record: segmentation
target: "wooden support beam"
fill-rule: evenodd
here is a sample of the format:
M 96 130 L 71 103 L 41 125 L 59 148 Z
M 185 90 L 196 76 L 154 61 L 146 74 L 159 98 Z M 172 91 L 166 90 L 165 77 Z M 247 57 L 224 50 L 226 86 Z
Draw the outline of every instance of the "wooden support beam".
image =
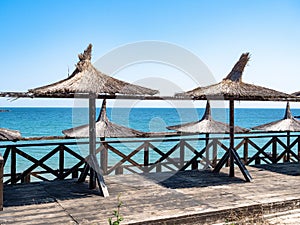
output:
M 97 180 L 100 194 L 104 197 L 108 197 L 109 196 L 107 188 L 104 181 L 103 175 L 101 172 L 100 166 L 96 158 L 96 131 L 95 127 L 96 121 L 96 94 L 90 92 L 89 97 L 89 160 L 87 161 L 90 165 L 90 178 L 89 185 L 90 189 L 91 189 L 95 188 L 96 184 L 95 178 Z

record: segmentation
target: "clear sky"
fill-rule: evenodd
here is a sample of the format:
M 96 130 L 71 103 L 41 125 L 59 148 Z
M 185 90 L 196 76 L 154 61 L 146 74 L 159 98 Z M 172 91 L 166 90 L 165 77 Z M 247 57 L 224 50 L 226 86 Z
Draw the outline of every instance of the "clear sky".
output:
M 166 0 L 162 1 L 148 0 L 108 1 L 48 0 L 39 1 L 35 0 L 0 0 L 0 16 L 1 76 L 0 91 L 23 91 L 60 80 L 67 76 L 68 70 L 72 72 L 77 61 L 77 54 L 83 51 L 89 43 L 93 44 L 93 60 L 96 60 L 114 49 L 130 43 L 151 40 L 167 42 L 181 47 L 190 51 L 205 63 L 218 82 L 227 75 L 236 61 L 243 52 L 251 52 L 251 61 L 245 71 L 243 80 L 248 83 L 252 83 L 289 93 L 300 91 L 300 0 L 253 0 L 249 1 L 223 0 Z M 74 106 L 72 100 L 36 100 L 20 99 L 11 103 L 5 99 L 0 99 L 1 106 Z M 114 76 L 132 82 L 140 79 L 138 73 L 129 68 L 131 76 L 125 76 L 126 71 L 121 71 Z M 241 106 L 271 107 L 284 107 L 285 103 L 242 103 Z M 195 87 L 177 74 L 176 81 L 184 86 L 187 91 Z M 169 79 L 172 69 L 162 69 L 161 73 Z M 160 75 L 159 66 L 155 70 L 156 77 Z M 291 107 L 300 107 L 299 103 L 293 103 Z M 147 65 L 147 71 L 152 69 Z

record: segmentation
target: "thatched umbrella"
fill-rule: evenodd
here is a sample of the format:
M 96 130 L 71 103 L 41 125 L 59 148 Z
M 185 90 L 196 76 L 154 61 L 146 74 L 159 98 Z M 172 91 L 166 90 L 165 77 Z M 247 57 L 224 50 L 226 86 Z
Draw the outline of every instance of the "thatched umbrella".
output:
M 211 134 L 213 133 L 217 134 L 224 133 L 228 133 L 230 132 L 230 128 L 228 124 L 221 122 L 213 120 L 211 113 L 211 110 L 209 101 L 208 102 L 207 100 L 206 109 L 203 116 L 199 121 L 186 123 L 167 127 L 167 129 L 171 130 L 175 130 L 180 132 L 193 133 Z M 234 129 L 235 133 L 243 133 L 248 131 L 249 130 L 238 126 L 235 126 Z
M 299 97 L 300 95 L 300 91 L 298 91 L 293 93 L 292 94 L 292 95 L 297 96 Z
M 275 131 L 283 131 L 287 132 L 287 145 L 288 149 L 286 149 L 287 156 L 287 160 L 289 160 L 289 156 L 290 148 L 289 150 L 290 140 L 290 132 L 295 132 L 300 131 L 300 120 L 294 118 L 294 117 L 291 112 L 289 102 L 287 102 L 285 114 L 283 118 L 283 119 L 268 123 L 250 128 L 253 130 Z
M 262 101 L 266 100 L 270 101 L 271 100 L 276 100 L 280 99 L 293 98 L 291 95 L 261 86 L 246 83 L 242 81 L 242 76 L 244 69 L 248 62 L 250 58 L 249 53 L 243 53 L 238 62 L 234 66 L 230 73 L 220 82 L 216 84 L 211 85 L 204 87 L 199 87 L 185 93 L 184 94 L 198 98 L 205 97 L 209 98 L 210 97 L 214 98 L 218 96 L 225 99 L 244 100 L 255 100 L 257 101 L 262 100 Z
M 139 131 L 123 126 L 113 123 L 108 119 L 106 112 L 106 99 L 103 100 L 103 101 L 101 110 L 95 125 L 96 135 L 96 137 L 101 137 L 103 141 L 104 138 L 123 137 L 143 137 L 147 134 L 146 133 Z M 88 125 L 77 126 L 79 127 L 72 128 L 65 130 L 61 131 L 68 137 L 73 137 L 80 138 L 89 137 L 89 125 L 87 124 Z
M 37 96 L 42 95 L 48 95 L 67 94 L 71 93 L 78 94 L 83 93 L 102 94 L 113 95 L 117 94 L 134 95 L 153 95 L 158 93 L 158 91 L 125 82 L 109 76 L 99 71 L 92 65 L 91 60 L 91 56 L 92 46 L 91 43 L 83 53 L 78 55 L 79 60 L 74 71 L 70 76 L 65 79 L 59 81 L 52 84 L 40 87 L 34 89 L 30 89 L 29 92 Z
M 229 150 L 222 158 L 214 170 L 215 172 L 219 172 L 220 170 L 226 162 L 229 157 L 230 160 L 230 169 L 229 176 L 234 176 L 234 162 L 235 160 L 244 176 L 247 181 L 251 181 L 252 178 L 236 152 L 234 148 L 234 100 L 280 100 L 293 98 L 293 96 L 280 92 L 267 88 L 255 85 L 242 82 L 242 76 L 244 69 L 248 62 L 250 58 L 248 53 L 243 53 L 240 58 L 226 78 L 225 78 L 220 82 L 216 84 L 211 85 L 204 87 L 199 87 L 183 94 L 176 94 L 179 95 L 186 95 L 191 96 L 195 99 L 222 99 L 229 100 L 230 128 L 230 145 Z
M 91 179 L 93 174 L 96 176 L 101 194 L 105 197 L 109 195 L 103 178 L 100 171 L 98 163 L 95 156 L 96 152 L 96 143 L 95 120 L 96 99 L 99 94 L 103 94 L 109 96 L 118 94 L 122 95 L 153 95 L 159 92 L 158 91 L 121 81 L 104 74 L 97 70 L 91 63 L 91 56 L 92 46 L 91 43 L 83 53 L 78 55 L 79 60 L 73 73 L 67 78 L 49 85 L 44 86 L 29 90 L 34 96 L 54 97 L 61 96 L 59 97 L 68 96 L 71 94 L 88 94 L 89 100 L 89 148 L 90 152 L 89 158 L 91 166 Z M 90 188 L 94 188 L 96 184 L 94 178 L 90 180 Z M 93 170 L 99 169 L 95 175 Z
M 167 129 L 171 130 L 175 130 L 180 132 L 193 133 L 205 134 L 206 136 L 206 146 L 208 145 L 209 139 L 209 134 L 215 134 L 228 133 L 230 132 L 230 128 L 228 124 L 221 122 L 213 120 L 211 113 L 211 109 L 210 105 L 209 100 L 207 102 L 205 111 L 203 116 L 199 121 L 186 123 L 167 127 Z M 237 126 L 234 127 L 234 132 L 237 133 L 242 133 L 247 132 L 250 130 Z M 204 151 L 200 153 L 202 154 L 201 155 L 205 152 Z
M 4 128 L 0 128 L 0 141 L 16 141 L 21 139 L 21 135 L 19 131 L 15 130 L 6 129 Z

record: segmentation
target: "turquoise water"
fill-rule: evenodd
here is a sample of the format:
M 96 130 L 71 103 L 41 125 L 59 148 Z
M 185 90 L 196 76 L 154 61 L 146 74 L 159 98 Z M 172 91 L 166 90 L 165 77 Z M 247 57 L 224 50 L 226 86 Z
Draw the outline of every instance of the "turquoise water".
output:
M 5 128 L 19 130 L 24 137 L 35 136 L 47 136 L 62 135 L 62 130 L 70 128 L 77 125 L 88 123 L 87 117 L 88 111 L 84 110 L 80 112 L 71 108 L 1 108 L 4 109 L 8 109 L 10 112 L 0 112 L 0 127 Z M 135 129 L 143 131 L 166 131 L 165 126 L 175 125 L 175 124 L 194 121 L 201 117 L 205 109 L 184 109 L 162 108 L 132 108 L 134 109 L 118 108 L 114 109 L 108 108 L 107 111 L 108 116 L 113 122 L 128 126 Z M 252 108 L 248 109 L 238 108 L 235 111 L 235 125 L 248 128 L 276 120 L 281 119 L 284 115 L 284 109 L 256 109 Z M 213 109 L 213 115 L 214 119 L 225 122 L 228 122 L 228 109 Z M 300 109 L 293 109 L 292 111 L 294 115 L 300 115 Z M 100 111 L 97 108 L 97 113 Z
M 51 136 L 62 135 L 62 130 L 88 123 L 88 113 L 87 109 L 58 108 L 1 108 L 9 110 L 9 112 L 0 112 L 0 127 L 11 129 L 19 130 L 24 137 L 41 136 Z M 184 109 L 162 108 L 134 108 L 130 109 L 124 108 L 108 108 L 107 111 L 108 116 L 113 122 L 127 126 L 139 130 L 148 132 L 161 131 L 167 131 L 166 126 L 175 125 L 181 123 L 194 121 L 202 117 L 204 109 Z M 235 110 L 235 124 L 242 127 L 248 128 L 276 120 L 281 119 L 284 115 L 284 109 L 245 109 L 239 108 Z M 54 148 L 48 147 L 22 148 L 22 150 L 39 159 Z M 228 109 L 213 109 L 212 112 L 214 119 L 228 123 Z M 119 149 L 125 154 L 130 153 L 134 148 L 138 147 L 141 143 L 123 143 L 113 146 Z M 23 170 L 33 163 L 19 157 L 18 162 L 18 172 Z M 153 144 L 163 151 L 168 150 L 176 143 L 161 142 Z M 88 154 L 88 145 L 77 147 L 76 145 L 71 148 L 76 150 L 80 155 L 85 156 Z M 113 164 L 121 158 L 116 155 L 109 157 L 109 163 Z M 132 157 L 133 160 L 140 161 L 143 159 L 143 153 L 141 152 Z M 57 158 L 54 157 L 45 164 L 50 165 L 54 165 L 58 166 Z M 204 142 L 192 142 L 193 146 L 198 149 L 204 146 Z M 159 156 L 153 152 L 149 152 L 151 161 L 157 160 Z M 74 159 L 70 156 L 66 155 L 66 164 L 72 165 Z M 300 115 L 300 109 L 292 109 L 293 115 Z M 4 170 L 9 171 L 9 160 Z M 187 159 L 193 153 L 186 151 Z M 179 152 L 172 156 L 179 157 Z M 10 142 L 0 142 L 2 144 L 7 144 Z M 228 145 L 228 141 L 224 141 L 224 144 Z M 0 153 L 3 153 L 4 149 L 0 149 Z M 99 109 L 97 109 L 97 114 L 99 113 Z

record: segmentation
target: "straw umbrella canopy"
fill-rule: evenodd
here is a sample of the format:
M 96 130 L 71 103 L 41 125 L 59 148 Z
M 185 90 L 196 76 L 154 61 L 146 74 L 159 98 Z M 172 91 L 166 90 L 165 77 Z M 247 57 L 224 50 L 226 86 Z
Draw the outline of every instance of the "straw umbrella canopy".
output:
M 255 85 L 242 82 L 242 76 L 244 69 L 248 62 L 250 58 L 249 53 L 243 53 L 240 58 L 231 71 L 222 81 L 216 84 L 211 85 L 204 87 L 199 87 L 197 88 L 182 94 L 176 94 L 182 97 L 187 95 L 192 97 L 195 99 L 222 99 L 229 100 L 230 136 L 230 145 L 229 150 L 222 158 L 214 170 L 215 172 L 219 172 L 220 170 L 226 162 L 229 157 L 230 160 L 230 167 L 229 176 L 234 176 L 234 162 L 235 160 L 244 176 L 247 181 L 251 181 L 251 177 L 245 166 L 242 163 L 240 158 L 234 149 L 234 100 L 279 100 L 283 100 L 294 97 L 290 95 L 271 89 Z
M 0 128 L 0 141 L 16 141 L 21 139 L 22 138 L 20 132 L 17 130 L 13 130 L 2 128 Z
M 207 101 L 206 108 L 203 117 L 199 120 L 195 122 L 191 122 L 172 126 L 167 127 L 167 129 L 174 130 L 181 132 L 194 133 L 201 133 L 206 135 L 206 146 L 208 145 L 209 141 L 209 134 L 215 133 L 216 134 L 224 133 L 228 133 L 230 132 L 230 128 L 228 124 L 221 122 L 213 120 L 211 113 L 211 109 L 209 101 Z M 241 133 L 248 132 L 249 130 L 235 125 L 234 129 L 235 133 Z M 205 147 L 198 155 L 202 155 L 206 149 Z M 206 160 L 207 161 L 208 156 L 208 152 L 207 151 Z M 207 165 L 209 165 L 209 162 L 207 162 Z
M 73 73 L 67 78 L 59 81 L 52 84 L 28 90 L 29 92 L 35 94 L 33 95 L 51 96 L 59 94 L 66 94 L 75 93 L 73 94 L 88 93 L 102 94 L 113 95 L 117 94 L 134 95 L 153 95 L 158 93 L 158 91 L 143 87 L 138 85 L 134 85 L 114 78 L 107 75 L 99 71 L 92 65 L 91 60 L 91 56 L 92 47 L 91 43 L 83 53 L 78 55 L 79 60 Z
M 300 131 L 300 120 L 294 118 L 294 117 L 291 112 L 289 102 L 287 102 L 285 113 L 284 117 L 280 120 L 275 121 L 261 125 L 250 128 L 253 130 L 276 131 L 278 131 L 295 132 Z
M 195 98 L 202 98 L 200 97 L 210 98 L 221 97 L 225 99 L 244 100 L 276 100 L 280 99 L 293 98 L 291 95 L 271 89 L 264 87 L 252 84 L 246 83 L 242 81 L 242 75 L 245 67 L 249 61 L 250 57 L 249 53 L 243 53 L 238 61 L 234 66 L 230 73 L 220 82 L 216 84 L 211 85 L 204 87 L 199 87 L 185 93 L 183 94 L 191 96 Z M 181 93 L 177 95 L 182 95 Z
M 88 94 L 89 102 L 89 146 L 90 154 L 88 158 L 89 162 L 91 165 L 91 175 L 90 184 L 90 188 L 95 188 L 96 185 L 95 176 L 98 181 L 99 188 L 101 193 L 105 197 L 109 195 L 100 170 L 95 175 L 93 169 L 99 169 L 99 166 L 95 156 L 96 154 L 96 142 L 95 121 L 96 99 L 99 94 L 103 94 L 108 96 L 115 95 L 153 95 L 159 92 L 158 91 L 125 82 L 111 77 L 97 70 L 91 63 L 91 56 L 92 46 L 91 43 L 83 53 L 78 55 L 79 61 L 76 65 L 76 68 L 72 74 L 67 78 L 59 81 L 52 84 L 28 90 L 34 97 L 69 97 L 71 93 L 72 95 Z
M 96 133 L 96 137 L 104 138 L 109 137 L 107 138 L 120 137 L 143 137 L 147 134 L 146 133 L 136 130 L 123 126 L 113 123 L 108 119 L 106 111 L 106 99 L 103 100 L 103 101 L 101 110 L 95 125 Z M 89 125 L 87 124 L 88 125 L 77 126 L 79 127 L 72 128 L 65 130 L 61 131 L 68 137 L 89 137 Z
M 167 129 L 171 130 L 175 130 L 180 132 L 195 133 L 211 134 L 212 133 L 218 134 L 223 133 L 228 133 L 230 132 L 230 128 L 228 124 L 222 122 L 216 121 L 212 118 L 211 111 L 211 109 L 209 101 L 207 101 L 206 108 L 203 117 L 199 120 L 195 122 L 191 122 L 172 126 L 167 127 Z M 234 129 L 235 133 L 241 133 L 248 132 L 248 129 L 243 128 L 235 125 Z
M 298 91 L 293 93 L 292 94 L 292 95 L 297 96 L 299 97 L 300 95 L 300 91 Z
M 250 128 L 253 130 L 275 131 L 283 131 L 287 132 L 287 145 L 288 149 L 286 149 L 287 157 L 288 161 L 289 159 L 289 153 L 291 152 L 289 148 L 290 142 L 290 132 L 295 132 L 300 131 L 300 120 L 294 118 L 294 117 L 291 112 L 289 102 L 287 102 L 285 113 L 283 119 L 275 121 L 261 125 Z

